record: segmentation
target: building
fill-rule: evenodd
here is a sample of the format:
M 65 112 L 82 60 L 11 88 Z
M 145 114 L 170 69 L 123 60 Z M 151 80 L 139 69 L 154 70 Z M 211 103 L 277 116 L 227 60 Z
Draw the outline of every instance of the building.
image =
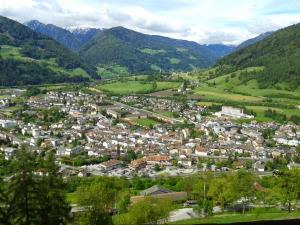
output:
M 142 159 L 139 159 L 135 160 L 131 161 L 131 162 L 130 166 L 134 169 L 138 169 L 145 168 L 147 164 L 146 160 Z
M 157 155 L 155 156 L 148 156 L 143 158 L 147 163 L 149 165 L 153 165 L 157 164 L 164 165 L 166 166 L 171 165 L 171 161 L 169 156 L 165 156 Z
M 0 126 L 3 128 L 12 128 L 16 126 L 17 124 L 17 122 L 16 121 L 8 120 L 0 120 Z
M 17 149 L 15 148 L 7 147 L 9 148 L 5 148 L 4 151 L 4 155 L 6 160 L 9 160 L 16 155 L 17 151 Z
M 172 200 L 173 201 L 179 201 L 186 200 L 187 196 L 187 193 L 185 192 L 175 192 L 161 187 L 157 185 L 155 185 L 143 191 L 141 191 L 139 196 L 132 196 L 131 199 L 131 203 L 133 204 L 138 202 L 144 199 L 145 197 L 150 196 L 154 198 L 168 198 Z
M 228 116 L 236 118 L 254 118 L 254 116 L 250 115 L 244 114 L 244 110 L 239 108 L 236 108 L 228 106 L 222 106 L 222 110 L 220 112 L 216 112 L 215 115 L 219 117 L 224 116 Z
M 104 169 L 106 171 L 108 171 L 119 168 L 122 166 L 123 162 L 118 160 L 112 159 L 110 160 L 109 160 L 100 164 L 100 167 Z
M 195 155 L 197 156 L 204 157 L 208 156 L 208 150 L 202 146 L 197 146 L 195 150 Z

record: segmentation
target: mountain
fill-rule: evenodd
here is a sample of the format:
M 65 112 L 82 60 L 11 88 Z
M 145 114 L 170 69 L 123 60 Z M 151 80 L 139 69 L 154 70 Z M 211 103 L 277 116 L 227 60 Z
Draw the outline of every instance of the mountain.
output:
M 99 78 L 94 67 L 81 62 L 82 61 L 77 54 L 75 54 L 54 40 L 50 38 L 32 31 L 31 29 L 13 20 L 0 16 L 0 81 L 2 86 L 24 85 L 31 84 L 49 83 L 68 82 L 77 82 L 90 80 L 92 78 Z
M 217 58 L 221 58 L 235 51 L 236 50 L 236 46 L 231 45 L 215 44 L 210 44 L 212 45 L 207 45 L 208 48 L 215 54 Z
M 81 47 L 92 39 L 96 34 L 102 32 L 100 31 L 102 30 L 93 28 L 89 29 L 76 29 L 72 31 L 72 32 L 66 29 L 50 24 L 45 24 L 40 22 L 36 20 L 31 20 L 33 21 L 26 22 L 24 25 L 28 26 L 30 28 L 34 31 L 52 38 L 57 41 L 63 45 L 67 48 L 73 51 L 78 51 Z
M 231 71 L 243 69 L 249 67 L 263 67 L 262 71 L 251 72 L 240 75 L 240 79 L 245 83 L 251 80 L 257 80 L 260 88 L 273 87 L 295 89 L 300 85 L 300 63 L 299 59 L 300 55 L 300 23 L 277 31 L 273 33 L 261 41 L 258 42 L 229 55 L 219 61 L 217 65 L 224 70 Z
M 236 50 L 240 50 L 241 49 L 249 46 L 263 40 L 269 36 L 274 32 L 272 31 L 268 32 L 266 32 L 259 35 L 258 36 L 251 39 L 249 39 L 243 42 L 239 45 L 237 46 Z
M 154 35 L 149 35 L 141 33 L 121 27 L 117 27 L 109 29 L 103 30 L 103 32 L 82 47 L 79 52 L 82 57 L 93 64 L 99 66 L 113 64 L 125 67 L 131 73 L 152 73 L 156 71 L 189 71 L 198 68 L 204 68 L 212 65 L 229 51 L 224 45 L 222 51 L 218 51 L 222 46 L 209 47 L 205 45 L 201 45 L 195 42 L 180 40 Z

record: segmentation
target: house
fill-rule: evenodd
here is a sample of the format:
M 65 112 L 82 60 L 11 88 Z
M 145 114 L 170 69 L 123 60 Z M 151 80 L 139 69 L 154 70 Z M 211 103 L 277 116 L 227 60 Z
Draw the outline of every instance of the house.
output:
M 287 166 L 289 170 L 296 168 L 300 169 L 300 164 L 298 163 L 292 162 L 287 165 Z
M 149 165 L 156 165 L 154 164 L 167 165 L 165 166 L 171 165 L 171 164 L 170 160 L 171 161 L 169 156 L 164 156 L 159 155 L 155 156 L 148 156 L 143 158 L 147 163 Z
M 140 195 L 147 196 L 151 195 L 155 195 L 169 193 L 173 192 L 173 191 L 163 188 L 157 185 L 155 185 L 145 190 L 140 192 Z
M 119 168 L 122 166 L 123 162 L 118 160 L 112 159 L 110 160 L 109 160 L 100 164 L 100 167 L 104 169 L 105 171 L 109 171 L 114 169 Z
M 10 160 L 12 157 L 16 155 L 17 149 L 15 148 L 7 147 L 9 148 L 5 148 L 4 151 L 4 155 L 6 160 Z
M 188 168 L 192 167 L 192 160 L 186 159 L 182 159 L 178 161 L 178 164 L 183 166 L 184 167 Z
M 132 204 L 134 204 L 144 199 L 145 197 L 150 196 L 154 198 L 168 198 L 172 200 L 173 201 L 181 201 L 186 199 L 187 197 L 187 193 L 185 192 L 175 192 L 161 187 L 157 185 L 155 185 L 141 192 L 139 196 L 132 196 L 131 199 Z
M 113 117 L 114 118 L 119 118 L 120 116 L 121 115 L 117 112 L 111 109 L 108 109 L 107 112 L 107 114 Z
M 195 155 L 197 156 L 204 157 L 208 156 L 208 152 L 207 149 L 202 146 L 200 146 L 200 145 L 196 147 L 195 151 Z
M 3 128 L 12 128 L 16 126 L 17 124 L 17 122 L 12 120 L 0 120 L 0 126 Z
M 57 149 L 56 154 L 58 156 L 71 156 L 79 154 L 82 150 L 82 147 L 80 146 L 76 146 L 78 147 L 71 148 L 67 147 L 69 148 L 65 148 L 61 147 Z
M 254 171 L 259 172 L 264 172 L 265 170 L 265 163 L 261 162 L 262 161 L 258 161 L 254 163 L 253 166 Z
M 131 162 L 130 166 L 134 169 L 138 169 L 145 168 L 147 164 L 146 160 L 144 159 L 139 159 L 135 160 L 131 161 Z

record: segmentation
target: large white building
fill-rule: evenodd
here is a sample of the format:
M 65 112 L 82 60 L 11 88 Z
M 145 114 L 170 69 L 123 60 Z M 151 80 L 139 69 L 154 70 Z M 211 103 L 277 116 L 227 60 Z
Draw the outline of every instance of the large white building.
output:
M 222 111 L 215 113 L 215 115 L 219 117 L 222 116 L 228 116 L 238 118 L 254 118 L 254 116 L 250 115 L 244 114 L 244 110 L 239 108 L 236 108 L 228 106 L 222 106 Z
M 17 124 L 17 122 L 12 120 L 0 120 L 0 126 L 4 128 L 12 128 L 16 126 Z

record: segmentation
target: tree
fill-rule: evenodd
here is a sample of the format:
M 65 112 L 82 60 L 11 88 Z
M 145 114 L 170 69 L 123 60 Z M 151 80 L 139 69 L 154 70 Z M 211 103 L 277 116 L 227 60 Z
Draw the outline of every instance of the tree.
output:
M 157 84 L 155 80 L 152 84 L 152 90 L 156 90 L 157 88 Z
M 224 210 L 225 205 L 232 203 L 235 199 L 235 194 L 233 190 L 233 186 L 231 181 L 233 177 L 229 176 L 225 176 L 223 177 L 218 177 L 214 179 L 211 181 L 209 189 L 208 194 L 213 199 L 214 203 L 216 203 L 221 206 L 222 213 Z
M 35 163 L 33 154 L 28 151 L 24 146 L 18 152 L 16 158 L 14 166 L 15 176 L 13 176 L 8 185 L 10 196 L 9 203 L 13 206 L 13 210 L 14 218 L 11 218 L 13 224 L 22 224 L 26 225 L 37 224 L 38 222 L 37 208 L 39 195 L 40 194 L 37 189 L 37 185 L 33 172 L 35 168 Z
M 255 196 L 255 179 L 254 175 L 249 172 L 248 172 L 241 170 L 232 176 L 232 182 L 233 180 L 232 186 L 234 193 L 237 198 L 237 200 L 240 200 L 242 204 L 243 208 L 243 213 L 245 213 L 246 207 L 249 202 L 253 201 L 253 200 Z
M 64 187 L 62 178 L 58 174 L 58 167 L 56 166 L 53 154 L 49 156 L 47 160 L 31 152 L 23 146 L 18 152 L 13 164 L 14 175 L 6 181 L 7 189 L 5 197 L 7 207 L 5 207 L 8 224 L 25 225 L 31 225 L 42 224 L 46 225 L 55 224 L 67 224 L 70 208 L 65 199 Z
M 208 191 L 210 187 L 211 177 L 209 173 L 199 178 L 195 185 L 194 183 L 193 189 L 193 193 L 195 196 L 198 202 L 198 210 L 202 212 L 203 215 L 211 215 L 213 212 L 213 202 L 211 197 L 209 196 L 208 195 Z
M 292 207 L 292 203 L 298 200 L 299 200 L 300 192 L 300 170 L 298 169 L 294 169 L 292 170 L 281 172 L 278 181 L 278 185 L 280 197 L 282 204 L 287 206 L 288 211 L 291 212 Z
M 40 216 L 40 224 L 46 225 L 59 224 L 66 224 L 69 218 L 70 206 L 66 201 L 65 194 L 64 189 L 65 191 L 65 185 L 62 178 L 59 174 L 59 167 L 55 163 L 54 153 L 50 153 L 47 159 L 43 161 L 43 168 L 45 173 L 39 177 L 38 176 L 39 185 L 38 189 L 40 193 L 39 199 L 39 207 L 38 212 Z
M 110 187 L 109 183 L 104 181 L 100 183 L 93 183 L 82 186 L 76 191 L 79 197 L 79 206 L 83 207 L 84 211 L 80 215 L 79 220 L 83 224 L 98 225 L 106 224 L 107 225 L 112 224 L 112 219 L 110 213 L 111 213 L 113 204 L 115 200 L 116 195 L 116 191 L 111 187 Z
M 145 197 L 144 199 L 132 205 L 127 214 L 122 214 L 114 218 L 114 224 L 119 225 L 129 225 L 152 224 L 158 224 L 158 222 L 162 223 L 168 218 L 169 214 L 169 213 L 172 209 L 172 203 L 170 199 L 158 199 L 149 197 Z
M 10 220 L 11 215 L 10 214 L 10 210 L 11 208 L 9 204 L 8 197 L 8 192 L 6 186 L 5 188 L 5 183 L 1 177 L 0 178 L 0 224 L 6 225 L 10 225 L 12 224 Z

